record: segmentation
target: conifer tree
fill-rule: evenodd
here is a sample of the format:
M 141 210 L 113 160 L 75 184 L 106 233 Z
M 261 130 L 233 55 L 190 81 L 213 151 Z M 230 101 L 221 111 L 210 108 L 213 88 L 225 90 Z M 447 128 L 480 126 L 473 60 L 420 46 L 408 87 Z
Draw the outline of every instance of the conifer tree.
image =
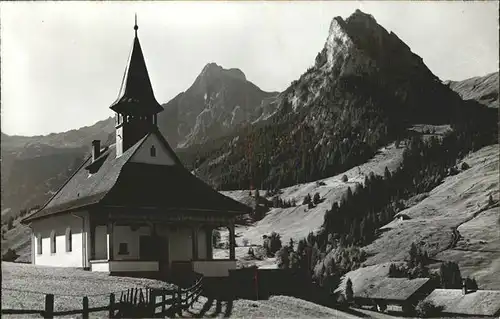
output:
M 352 303 L 353 299 L 354 299 L 354 295 L 352 281 L 348 277 L 346 284 L 346 289 L 345 291 L 346 299 L 348 303 Z

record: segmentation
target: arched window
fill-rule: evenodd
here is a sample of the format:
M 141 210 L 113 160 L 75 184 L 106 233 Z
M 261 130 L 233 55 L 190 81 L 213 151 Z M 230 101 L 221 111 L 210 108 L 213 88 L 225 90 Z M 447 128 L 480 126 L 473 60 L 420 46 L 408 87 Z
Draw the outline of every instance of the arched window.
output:
M 150 153 L 151 157 L 156 157 L 156 148 L 153 146 L 155 145 L 151 146 Z
M 51 233 L 50 237 L 51 249 L 51 253 L 55 254 L 56 252 L 56 237 L 54 229 Z
M 41 254 L 43 253 L 42 246 L 42 237 L 40 233 L 38 234 L 37 235 L 37 254 Z
M 72 250 L 72 233 L 70 228 L 69 226 L 66 230 L 66 252 L 71 252 Z

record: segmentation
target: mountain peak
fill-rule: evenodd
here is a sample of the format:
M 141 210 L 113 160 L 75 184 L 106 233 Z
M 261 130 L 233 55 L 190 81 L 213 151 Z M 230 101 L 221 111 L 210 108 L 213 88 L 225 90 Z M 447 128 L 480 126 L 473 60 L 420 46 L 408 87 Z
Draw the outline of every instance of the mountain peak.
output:
M 225 76 L 238 79 L 245 81 L 246 81 L 246 77 L 244 73 L 239 69 L 236 68 L 226 69 L 214 62 L 209 62 L 211 63 L 207 63 L 200 74 L 201 79 L 202 78 L 212 78 L 214 77 L 219 78 Z

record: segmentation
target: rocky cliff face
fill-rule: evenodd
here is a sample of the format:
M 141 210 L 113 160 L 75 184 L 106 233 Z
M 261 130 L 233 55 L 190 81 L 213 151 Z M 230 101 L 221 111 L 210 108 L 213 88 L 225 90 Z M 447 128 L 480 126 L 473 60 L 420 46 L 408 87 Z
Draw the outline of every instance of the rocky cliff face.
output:
M 396 112 L 395 117 L 405 112 L 407 118 L 416 121 L 448 122 L 454 106 L 441 102 L 453 100 L 455 104 L 459 102 L 453 95 L 425 65 L 420 57 L 412 52 L 409 47 L 394 34 L 381 27 L 372 16 L 358 10 L 345 20 L 338 16 L 332 20 L 324 47 L 317 57 L 315 65 L 290 86 L 281 97 L 281 104 L 292 104 L 293 110 L 316 105 L 322 105 L 352 100 L 352 94 L 346 95 L 347 91 L 354 94 L 377 96 L 390 100 L 393 105 L 382 106 L 388 109 L 399 103 L 399 107 L 390 111 Z M 337 95 L 335 99 L 330 99 L 329 94 L 336 91 Z
M 245 75 L 240 69 L 225 69 L 214 63 L 209 63 L 203 69 L 190 88 L 185 92 L 181 93 L 172 100 L 164 105 L 165 111 L 159 114 L 159 126 L 173 147 L 183 147 L 204 142 L 208 139 L 223 136 L 243 125 L 249 124 L 273 112 L 272 104 L 273 98 L 277 93 L 264 92 L 247 80 Z
M 481 77 L 475 77 L 460 81 L 449 81 L 443 82 L 447 85 L 454 91 L 458 93 L 464 100 L 474 100 L 482 104 L 491 108 L 499 108 L 499 72 L 495 72 Z

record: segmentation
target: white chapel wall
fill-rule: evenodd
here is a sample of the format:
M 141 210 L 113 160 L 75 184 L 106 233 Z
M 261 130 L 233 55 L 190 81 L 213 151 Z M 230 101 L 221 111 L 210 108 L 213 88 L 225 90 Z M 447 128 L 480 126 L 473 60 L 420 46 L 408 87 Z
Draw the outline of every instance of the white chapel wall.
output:
M 84 255 L 84 239 L 86 236 L 82 219 L 69 214 L 54 216 L 32 222 L 31 226 L 32 232 L 31 240 L 32 238 L 33 256 L 32 263 L 36 265 L 66 267 L 85 267 Z M 69 226 L 71 230 L 72 246 L 72 252 L 66 252 L 66 231 Z M 53 230 L 55 232 L 56 244 L 56 253 L 51 253 L 51 234 Z M 38 237 L 40 234 L 42 238 L 42 254 L 38 254 Z M 79 212 L 74 214 L 88 219 L 86 212 Z
M 150 134 L 146 139 L 141 146 L 132 157 L 129 162 L 131 162 L 172 166 L 176 164 L 173 158 L 169 151 L 163 145 L 155 134 Z M 151 151 L 152 146 L 155 150 L 155 156 L 152 156 Z
M 114 246 L 114 260 L 138 260 L 140 256 L 139 246 L 140 236 L 147 236 L 151 235 L 151 231 L 150 227 L 146 226 L 142 226 L 135 230 L 132 230 L 130 226 L 121 226 L 115 225 L 113 230 L 114 234 L 113 242 Z M 120 243 L 126 243 L 128 250 L 128 254 L 119 254 Z

